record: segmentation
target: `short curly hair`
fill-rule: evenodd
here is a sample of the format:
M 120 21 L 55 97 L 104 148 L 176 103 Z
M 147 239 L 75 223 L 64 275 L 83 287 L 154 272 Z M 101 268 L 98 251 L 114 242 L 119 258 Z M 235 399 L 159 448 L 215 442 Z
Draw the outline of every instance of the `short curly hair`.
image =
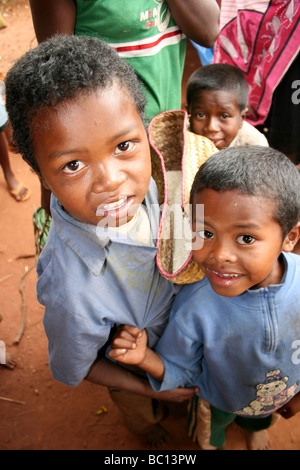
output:
M 29 51 L 15 63 L 8 73 L 6 79 L 6 104 L 13 131 L 13 139 L 16 150 L 31 167 L 35 172 L 40 173 L 34 154 L 32 121 L 41 108 L 53 107 L 63 102 L 74 98 L 79 94 L 89 94 L 98 89 L 111 87 L 115 81 L 131 96 L 145 125 L 145 113 L 146 97 L 142 91 L 140 82 L 132 67 L 123 59 L 106 43 L 97 38 L 80 36 L 56 35 Z

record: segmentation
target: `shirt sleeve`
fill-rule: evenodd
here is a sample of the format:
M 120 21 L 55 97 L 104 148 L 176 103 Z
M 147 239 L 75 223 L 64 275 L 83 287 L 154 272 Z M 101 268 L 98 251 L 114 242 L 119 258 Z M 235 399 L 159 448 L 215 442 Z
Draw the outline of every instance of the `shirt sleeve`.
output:
M 110 332 L 110 327 L 98 325 L 75 313 L 68 312 L 62 307 L 58 309 L 57 306 L 48 304 L 45 311 L 44 320 L 44 327 L 48 340 L 49 366 L 54 379 L 67 385 L 74 387 L 78 385 L 87 375 L 91 366 L 96 359 L 99 351 L 106 343 Z M 59 315 L 59 323 L 57 320 Z
M 91 366 L 97 357 L 99 351 L 107 342 L 112 325 L 104 316 L 100 304 L 95 302 L 95 298 L 91 295 L 85 295 L 84 284 L 79 278 L 78 282 L 74 276 L 71 280 L 63 272 L 63 267 L 58 266 L 49 255 L 46 250 L 40 254 L 37 267 L 39 278 L 37 284 L 37 299 L 45 308 L 43 323 L 48 342 L 49 366 L 54 379 L 70 386 L 77 386 L 87 375 Z
M 194 321 L 191 316 L 183 329 L 183 316 L 179 322 L 175 319 L 186 313 L 180 310 L 176 314 L 176 316 L 171 318 L 163 334 L 156 347 L 156 351 L 161 357 L 164 363 L 165 369 L 163 382 L 159 382 L 151 376 L 148 377 L 152 387 L 156 391 L 171 390 L 180 387 L 193 386 L 197 384 L 198 378 L 202 370 L 201 362 L 202 364 L 203 349 L 200 331 L 198 338 L 195 334 Z

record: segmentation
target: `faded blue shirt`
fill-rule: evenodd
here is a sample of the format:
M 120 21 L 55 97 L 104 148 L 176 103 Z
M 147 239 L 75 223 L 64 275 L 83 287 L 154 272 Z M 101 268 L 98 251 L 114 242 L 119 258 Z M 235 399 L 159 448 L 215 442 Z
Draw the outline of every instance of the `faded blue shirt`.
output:
M 37 299 L 45 307 L 44 326 L 48 341 L 50 371 L 55 379 L 71 386 L 76 386 L 87 374 L 99 351 L 108 340 L 112 327 L 122 324 L 131 324 L 147 330 L 150 348 L 154 346 L 164 330 L 174 298 L 180 288 L 162 277 L 157 269 L 155 259 L 158 248 L 147 246 L 129 239 L 125 236 L 120 241 L 114 231 L 102 233 L 100 238 L 97 227 L 80 223 L 65 212 L 56 198 L 52 196 L 51 212 L 53 217 L 47 243 L 39 258 L 37 265 L 38 278 L 37 287 Z M 152 180 L 144 203 L 148 212 L 155 206 L 156 212 L 152 211 L 150 219 L 151 231 L 155 245 L 159 219 L 156 184 Z
M 284 276 L 279 284 L 246 291 L 237 297 L 225 297 L 214 292 L 206 278 L 199 282 L 184 286 L 175 300 L 168 325 L 156 347 L 164 362 L 165 368 L 164 379 L 162 383 L 150 377 L 151 383 L 156 391 L 169 390 L 182 386 L 196 386 L 200 389 L 198 395 L 216 407 L 225 411 L 252 418 L 265 416 L 274 412 L 295 395 L 300 389 L 300 256 L 292 253 L 282 253 L 285 270 Z

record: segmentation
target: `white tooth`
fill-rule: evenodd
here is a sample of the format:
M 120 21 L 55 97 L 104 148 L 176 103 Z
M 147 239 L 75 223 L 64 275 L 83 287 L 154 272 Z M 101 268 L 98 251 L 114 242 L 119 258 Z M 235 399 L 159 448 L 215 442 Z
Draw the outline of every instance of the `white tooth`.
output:
M 221 274 L 217 272 L 213 271 L 216 274 L 221 277 L 230 277 L 228 278 L 233 277 L 239 277 L 239 274 L 233 274 L 227 273 Z
M 104 208 L 102 209 L 107 209 L 107 210 L 122 206 L 126 200 L 126 197 L 123 198 L 118 200 L 118 201 L 106 204 L 102 206 Z

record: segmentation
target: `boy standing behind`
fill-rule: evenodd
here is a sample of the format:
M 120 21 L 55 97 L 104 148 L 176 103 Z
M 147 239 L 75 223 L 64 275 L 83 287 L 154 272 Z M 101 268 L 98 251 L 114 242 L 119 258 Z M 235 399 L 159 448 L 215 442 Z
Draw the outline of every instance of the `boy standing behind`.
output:
M 247 109 L 248 85 L 241 71 L 233 66 L 226 64 L 212 64 L 200 68 L 195 71 L 188 80 L 187 89 L 187 109 L 190 116 L 190 130 L 195 133 L 209 138 L 219 150 L 229 146 L 248 145 L 257 145 L 268 146 L 268 142 L 265 136 L 245 120 Z
M 139 365 L 151 375 L 150 380 L 155 390 L 170 390 L 180 386 L 192 385 L 199 388 L 199 396 L 211 404 L 210 446 L 220 447 L 224 444 L 226 427 L 234 420 L 247 430 L 249 449 L 267 448 L 266 429 L 271 423 L 272 413 L 284 407 L 283 416 L 288 416 L 287 410 L 293 404 L 294 412 L 300 410 L 300 363 L 299 359 L 300 317 L 300 257 L 292 252 L 300 236 L 300 176 L 294 164 L 278 151 L 260 146 L 227 148 L 212 156 L 200 167 L 191 190 L 192 222 L 194 237 L 193 256 L 206 276 L 202 281 L 184 286 L 175 300 L 168 325 L 154 352 L 146 347 L 145 332 L 128 325 L 113 340 L 110 356 L 118 361 Z M 204 205 L 204 217 L 197 218 L 197 205 Z

